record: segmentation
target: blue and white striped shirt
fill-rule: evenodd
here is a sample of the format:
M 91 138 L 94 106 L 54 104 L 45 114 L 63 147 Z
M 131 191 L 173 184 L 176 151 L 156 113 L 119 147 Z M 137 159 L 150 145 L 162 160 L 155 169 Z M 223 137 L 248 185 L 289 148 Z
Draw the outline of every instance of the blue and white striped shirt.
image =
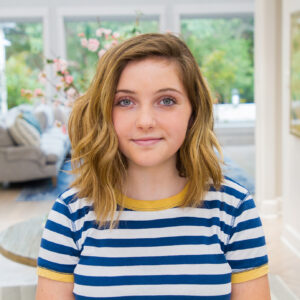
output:
M 74 282 L 74 299 L 191 299 L 230 300 L 231 284 L 258 278 L 268 273 L 268 260 L 264 235 L 260 219 L 253 199 L 245 188 L 226 177 L 221 190 L 217 192 L 213 187 L 207 192 L 202 206 L 198 208 L 182 208 L 178 207 L 183 201 L 188 185 L 178 194 L 165 199 L 146 201 L 126 197 L 125 203 L 118 227 L 114 229 L 99 229 L 95 222 L 95 215 L 90 202 L 76 197 L 76 188 L 68 189 L 58 197 L 50 213 L 44 231 L 38 261 L 38 275 L 52 279 L 67 282 Z

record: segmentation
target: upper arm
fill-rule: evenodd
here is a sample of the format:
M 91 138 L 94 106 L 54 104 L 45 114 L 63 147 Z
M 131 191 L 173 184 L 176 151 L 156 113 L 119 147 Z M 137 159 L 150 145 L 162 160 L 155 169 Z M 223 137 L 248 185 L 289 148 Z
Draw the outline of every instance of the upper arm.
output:
M 271 300 L 270 293 L 269 283 L 267 274 L 263 276 L 252 280 L 250 280 L 245 282 L 237 283 L 233 283 L 232 286 L 231 300 L 248 300 L 252 299 L 259 300 Z
M 36 295 L 36 300 L 52 300 L 59 299 L 70 300 L 74 300 L 75 298 L 73 294 L 73 283 L 57 281 L 46 278 L 40 276 L 39 275 L 38 280 Z

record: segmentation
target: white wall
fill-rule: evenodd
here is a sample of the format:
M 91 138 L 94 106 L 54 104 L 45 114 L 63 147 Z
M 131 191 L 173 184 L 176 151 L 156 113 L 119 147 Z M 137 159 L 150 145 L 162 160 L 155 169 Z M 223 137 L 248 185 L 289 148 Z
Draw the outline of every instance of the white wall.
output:
M 283 23 L 282 29 L 283 37 L 282 43 L 283 47 L 282 58 L 282 88 L 282 108 L 283 150 L 283 174 L 282 178 L 283 182 L 283 218 L 284 224 L 283 237 L 283 241 L 293 248 L 300 258 L 300 138 L 289 133 L 289 113 L 290 89 L 289 85 L 290 73 L 290 14 L 296 11 L 300 11 L 300 0 L 284 0 L 283 3 L 282 15 Z

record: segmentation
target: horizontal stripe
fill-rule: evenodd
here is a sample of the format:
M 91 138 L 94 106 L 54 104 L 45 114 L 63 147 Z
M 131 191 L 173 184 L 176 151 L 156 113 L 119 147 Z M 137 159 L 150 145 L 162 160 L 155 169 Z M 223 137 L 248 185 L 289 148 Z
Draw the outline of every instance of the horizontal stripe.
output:
M 62 254 L 65 254 L 73 256 L 79 256 L 80 252 L 78 250 L 68 246 L 63 245 L 48 241 L 49 240 L 42 239 L 41 242 L 41 246 L 43 249 Z
M 200 300 L 230 300 L 231 296 L 231 294 L 226 294 L 228 295 L 214 296 L 202 296 L 178 295 L 180 296 L 176 295 L 150 296 L 144 296 L 146 295 L 138 296 L 130 296 L 110 297 L 103 297 L 91 298 L 93 299 L 110 300 L 171 300 L 175 299 L 184 300 L 191 300 L 195 299 Z M 91 300 L 91 299 L 90 297 L 80 296 L 76 294 L 75 293 L 76 299 L 77 300 Z
M 210 237 L 214 235 L 218 231 L 220 227 L 215 225 L 211 227 L 186 226 L 178 226 L 174 231 L 174 227 L 166 227 L 159 230 L 155 228 L 149 228 L 136 230 L 126 229 L 103 230 L 91 229 L 89 235 L 96 239 L 107 239 L 112 238 L 123 239 L 134 238 L 138 239 L 147 237 L 150 238 L 176 237 L 185 236 L 189 233 L 189 236 L 198 236 L 200 235 L 206 237 Z
M 156 257 L 125 257 L 119 258 L 111 257 L 113 258 L 103 257 L 85 256 L 81 255 L 80 264 L 95 266 L 122 266 L 145 265 L 168 265 L 173 264 L 171 265 L 190 264 L 205 264 L 209 263 L 218 264 L 222 264 L 226 262 L 225 257 L 222 253 L 218 255 L 184 255 Z
M 172 284 L 176 285 L 181 284 L 204 285 L 208 285 L 225 284 L 231 282 L 231 273 L 227 274 L 211 275 L 169 275 L 137 276 L 126 276 L 112 277 L 104 276 L 106 277 L 97 276 L 99 277 L 83 276 L 75 274 L 74 278 L 75 278 L 76 283 L 80 285 L 95 286 L 101 287 L 102 286 L 141 285 L 159 285 Z
M 129 239 L 95 239 L 87 236 L 85 244 L 86 246 L 105 247 L 152 247 L 159 246 L 182 245 L 193 245 L 198 244 L 209 245 L 213 244 L 218 243 L 218 235 L 214 235 L 209 237 L 201 236 L 187 236 L 173 237 L 151 238 Z
M 62 234 L 51 231 L 46 228 L 45 228 L 43 232 L 43 234 L 42 238 L 51 242 L 53 242 L 62 245 L 74 248 L 75 249 L 77 248 L 75 244 L 73 239 Z
M 259 238 L 263 236 L 264 236 L 264 231 L 263 233 L 262 227 L 256 227 L 254 228 L 246 229 L 241 233 L 243 234 L 237 234 L 233 236 L 230 240 L 233 243 L 239 241 L 245 240 L 245 237 L 250 238 Z
M 61 265 L 72 265 L 77 263 L 79 259 L 77 256 L 73 256 L 65 254 L 58 253 L 56 252 L 52 252 L 43 248 L 40 248 L 39 255 L 39 257 L 49 261 L 49 263 L 53 262 Z
M 230 186 L 222 185 L 220 191 L 220 192 L 236 197 L 234 198 L 243 199 L 247 194 L 248 193 L 244 193 L 241 191 L 237 190 Z M 210 191 L 216 191 L 216 190 L 213 186 L 212 188 L 211 186 Z
M 72 238 L 74 237 L 74 233 L 70 228 L 59 224 L 48 219 L 45 226 L 48 230 L 61 234 L 70 238 Z
M 227 245 L 226 250 L 229 251 L 240 250 L 254 248 L 262 246 L 266 244 L 265 241 L 265 237 L 263 236 L 260 237 L 251 239 L 251 238 L 241 241 L 237 241 Z
M 234 212 L 232 215 L 227 213 L 215 205 L 217 207 L 205 208 L 194 208 L 190 207 L 184 208 L 174 208 L 157 212 L 150 211 L 144 212 L 128 210 L 122 212 L 120 216 L 120 220 L 125 221 L 142 221 L 164 219 L 172 219 L 178 217 L 189 217 L 202 218 L 206 219 L 210 216 L 218 216 L 222 217 L 222 219 L 227 225 L 231 225 L 232 219 Z M 94 211 L 89 211 L 88 215 L 85 215 L 83 219 L 73 220 L 75 224 L 75 227 L 79 229 L 83 226 L 84 221 L 95 221 L 95 215 Z M 222 206 L 220 200 L 216 201 L 211 202 L 218 202 Z M 116 220 L 117 218 L 117 213 L 113 219 Z M 235 208 L 230 206 L 233 211 Z
M 38 267 L 44 268 L 50 270 L 63 273 L 73 273 L 74 269 L 76 266 L 76 264 L 70 265 L 65 264 L 65 265 L 49 261 L 42 258 L 43 257 L 38 257 L 38 259 L 37 263 Z
M 74 276 L 73 274 L 61 273 L 39 267 L 37 269 L 37 275 L 43 277 L 53 280 L 70 283 L 74 282 Z
M 180 267 L 177 265 L 168 265 L 167 269 L 164 265 L 160 265 L 122 266 L 95 266 L 91 267 L 80 264 L 78 264 L 76 268 L 75 273 L 79 275 L 92 276 L 98 276 L 104 274 L 107 276 L 122 276 L 129 275 L 127 276 L 138 275 L 173 275 L 196 274 L 225 274 L 231 272 L 231 268 L 227 263 L 219 264 L 207 264 L 194 264 L 191 269 L 191 264 L 181 264 Z
M 170 246 L 154 247 L 125 247 L 121 248 L 103 247 L 98 248 L 98 247 L 85 246 L 82 255 L 88 256 L 90 255 L 100 257 L 130 257 L 153 256 L 168 256 L 171 252 L 173 256 L 174 255 L 181 255 L 183 252 L 187 255 L 198 255 L 199 253 L 204 254 L 211 254 L 213 253 L 218 254 L 222 254 L 219 243 L 208 245 L 174 245 Z
M 143 295 L 147 296 L 160 295 L 171 295 L 169 294 L 189 296 L 191 295 L 208 296 L 215 296 L 222 295 L 230 293 L 231 289 L 231 283 L 226 284 L 210 285 L 185 285 L 181 284 L 173 285 L 143 285 L 138 288 L 134 285 L 120 286 L 115 286 L 113 289 L 109 286 L 95 286 L 75 285 L 73 292 L 79 295 L 84 295 L 89 297 L 93 297 L 96 295 L 104 295 L 112 297 L 117 297 L 124 296 L 124 292 L 127 295 Z
M 265 246 L 260 246 L 262 247 L 251 248 L 251 252 L 249 249 L 238 250 L 232 251 L 226 253 L 226 258 L 229 260 L 233 260 L 238 258 L 239 260 L 250 259 L 263 256 L 266 252 Z
M 253 219 L 241 222 L 234 228 L 234 233 L 240 232 L 246 229 L 254 228 L 262 226 L 260 218 L 255 218 L 257 219 Z
M 241 260 L 228 260 L 228 262 L 233 270 L 245 269 L 249 269 L 263 265 L 268 263 L 268 259 L 267 255 L 264 255 L 264 256 L 247 259 Z

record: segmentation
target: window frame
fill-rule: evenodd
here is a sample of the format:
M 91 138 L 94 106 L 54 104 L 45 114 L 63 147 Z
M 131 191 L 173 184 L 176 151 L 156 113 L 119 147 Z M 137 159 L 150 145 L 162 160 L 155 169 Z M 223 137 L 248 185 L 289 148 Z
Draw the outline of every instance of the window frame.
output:
M 7 8 L 1 8 L 0 13 L 0 22 L 27 22 L 34 21 L 32 22 L 41 21 L 43 28 L 42 36 L 43 44 L 43 54 L 45 57 L 49 57 L 51 52 L 50 45 L 50 39 L 51 31 L 50 33 L 49 11 L 49 7 L 15 7 L 11 8 L 5 7 Z M 3 111 L 0 109 L 0 113 L 6 113 L 7 109 L 7 97 L 5 100 L 6 104 L 2 104 Z M 49 67 L 45 65 L 45 69 L 47 76 L 51 76 L 51 71 Z M 46 84 L 46 93 L 51 93 L 51 88 L 50 84 Z

